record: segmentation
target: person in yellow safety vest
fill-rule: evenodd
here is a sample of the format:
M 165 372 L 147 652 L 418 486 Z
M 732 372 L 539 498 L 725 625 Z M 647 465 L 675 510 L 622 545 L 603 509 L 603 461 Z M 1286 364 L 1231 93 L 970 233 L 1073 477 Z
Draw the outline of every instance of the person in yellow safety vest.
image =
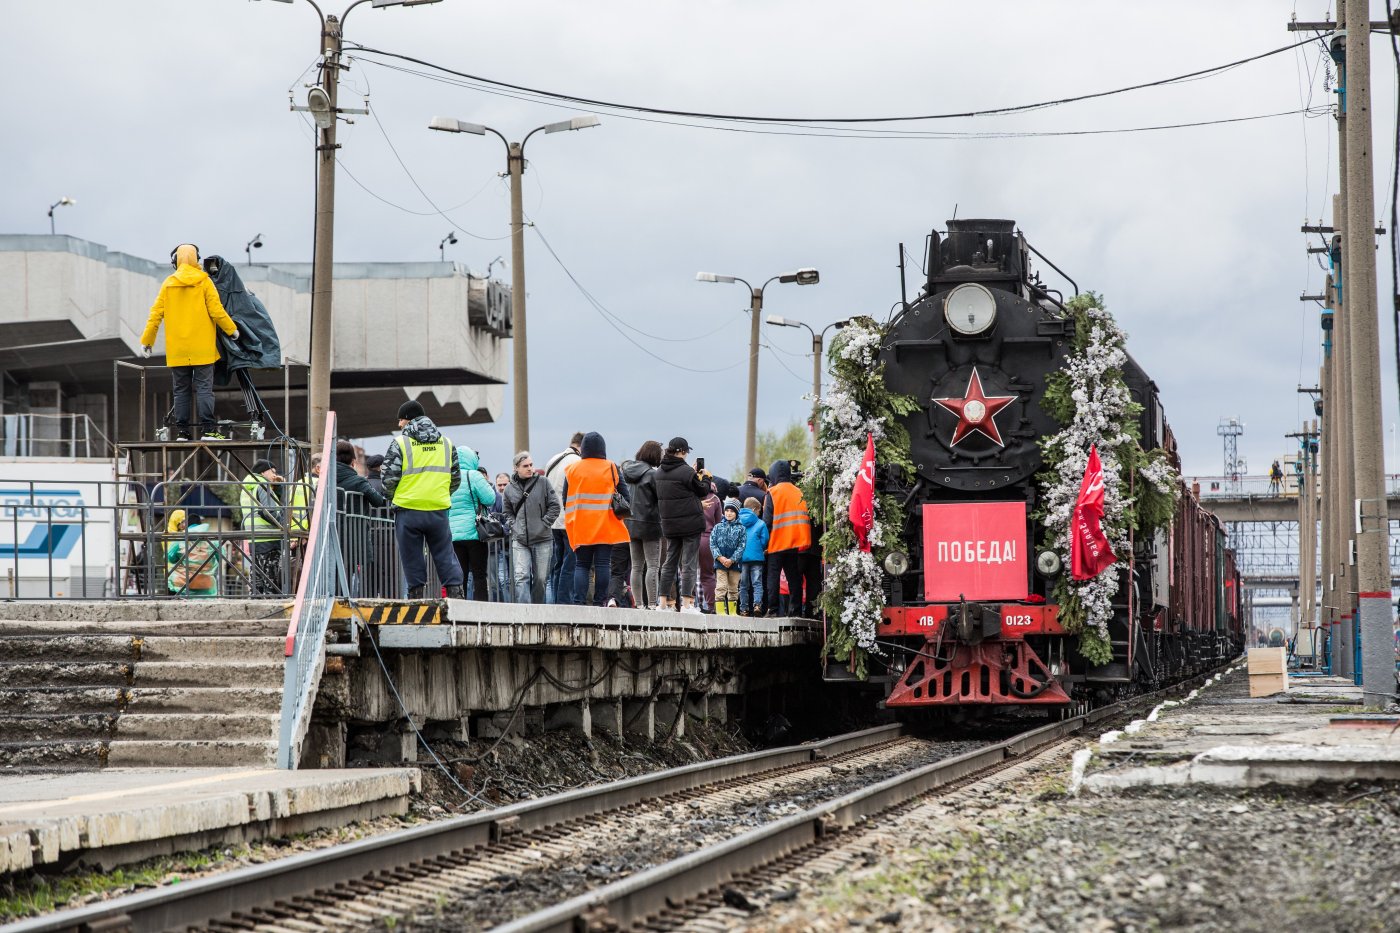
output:
M 385 493 L 395 508 L 395 536 L 409 599 L 423 599 L 426 595 L 427 572 L 423 552 L 425 543 L 430 552 L 439 580 L 446 588 L 447 598 L 464 599 L 463 573 L 453 550 L 449 514 L 451 494 L 460 486 L 461 476 L 455 448 L 426 415 L 422 406 L 414 399 L 400 406 L 398 420 L 402 434 L 391 441 L 382 466 Z
M 289 508 L 289 526 L 293 533 L 302 536 L 308 534 L 320 468 L 323 458 L 322 454 L 317 453 L 310 458 L 308 471 L 301 480 L 293 485 L 291 489 Z M 300 538 L 293 538 L 292 547 L 300 545 Z
M 174 272 L 164 280 L 140 339 L 142 356 L 149 358 L 158 332 L 163 322 L 166 330 L 166 362 L 172 373 L 174 401 L 173 419 L 179 440 L 197 439 L 224 440 L 217 430 L 213 392 L 213 368 L 220 355 L 216 341 L 216 326 L 235 342 L 239 339 L 239 328 L 223 307 L 211 278 L 201 267 L 198 248 L 191 244 L 181 244 L 171 251 L 170 261 Z
M 629 490 L 616 465 L 607 459 L 604 437 L 596 432 L 588 432 L 582 439 L 579 459 L 569 464 L 565 471 L 564 496 L 565 531 L 575 556 L 573 583 L 575 605 L 587 605 L 590 576 L 594 578 L 594 605 L 603 606 L 608 602 L 612 549 L 614 545 L 628 543 L 629 537 L 626 526 L 613 510 L 613 494 L 619 492 L 630 501 Z
M 799 488 L 792 481 L 791 466 L 785 459 L 774 462 L 768 474 L 769 487 L 764 499 L 762 518 L 769 531 L 767 589 L 770 595 L 770 612 L 775 615 L 779 614 L 782 597 L 780 588 L 782 577 L 786 578 L 788 590 L 786 614 L 792 616 L 802 615 L 804 605 L 802 553 L 812 546 L 811 520 L 808 507 Z
M 283 482 L 273 463 L 265 459 L 259 459 L 252 465 L 251 472 L 243 479 L 240 497 L 243 530 L 249 534 L 252 545 L 252 567 L 250 577 L 250 591 L 255 594 L 284 594 L 290 586 L 284 588 L 281 562 L 282 542 L 286 532 L 286 514 L 275 484 Z

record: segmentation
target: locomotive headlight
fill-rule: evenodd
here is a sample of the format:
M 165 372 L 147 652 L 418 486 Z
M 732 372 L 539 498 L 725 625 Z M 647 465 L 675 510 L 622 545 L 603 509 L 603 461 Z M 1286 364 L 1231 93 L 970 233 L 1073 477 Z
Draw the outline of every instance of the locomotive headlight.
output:
M 996 301 L 990 290 L 980 284 L 968 283 L 954 288 L 944 300 L 945 319 L 950 327 L 959 334 L 969 336 L 982 333 L 992 326 L 996 315 Z
M 885 558 L 883 564 L 885 571 L 892 576 L 901 576 L 908 571 L 910 564 L 909 558 L 907 554 L 901 551 L 892 551 Z
M 1039 573 L 1047 577 L 1052 577 L 1058 574 L 1063 566 L 1058 554 L 1052 550 L 1044 550 L 1037 555 L 1036 566 Z

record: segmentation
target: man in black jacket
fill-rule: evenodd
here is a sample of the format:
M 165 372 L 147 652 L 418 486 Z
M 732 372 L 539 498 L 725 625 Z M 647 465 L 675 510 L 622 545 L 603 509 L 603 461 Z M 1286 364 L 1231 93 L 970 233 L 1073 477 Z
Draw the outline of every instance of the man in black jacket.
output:
M 660 598 L 658 609 L 675 609 L 672 593 L 679 577 L 682 612 L 699 614 L 701 610 L 695 606 L 695 593 L 699 568 L 698 557 L 700 537 L 706 528 L 701 502 L 710 492 L 708 471 L 699 475 L 685 460 L 691 449 L 684 437 L 671 438 L 656 474 L 655 483 L 659 516 L 666 550 L 661 569 L 659 585 Z

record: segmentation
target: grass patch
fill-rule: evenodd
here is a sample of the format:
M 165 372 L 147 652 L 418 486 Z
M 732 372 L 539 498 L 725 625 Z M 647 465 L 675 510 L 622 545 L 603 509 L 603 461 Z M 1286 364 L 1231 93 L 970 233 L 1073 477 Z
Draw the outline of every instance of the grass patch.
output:
M 11 921 L 34 916 L 108 896 L 146 888 L 179 883 L 185 875 L 202 872 L 223 862 L 246 856 L 249 851 L 245 846 L 235 849 L 185 853 L 155 858 L 129 866 L 106 871 L 86 866 L 74 872 L 57 875 L 34 872 L 18 874 L 0 880 L 0 921 Z

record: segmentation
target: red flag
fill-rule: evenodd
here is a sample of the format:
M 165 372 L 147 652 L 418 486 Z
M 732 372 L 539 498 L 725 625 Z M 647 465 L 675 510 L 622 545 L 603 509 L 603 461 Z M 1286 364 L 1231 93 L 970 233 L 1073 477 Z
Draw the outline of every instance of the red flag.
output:
M 1075 580 L 1086 580 L 1095 577 L 1116 560 L 1102 527 L 1105 494 L 1102 467 L 1096 446 L 1092 446 L 1079 493 L 1072 513 L 1071 542 L 1071 573 Z
M 875 449 L 873 434 L 868 434 L 868 441 L 861 468 L 855 481 L 848 513 L 861 550 L 867 552 L 872 551 L 869 537 L 873 524 L 874 493 L 873 484 L 875 465 Z

